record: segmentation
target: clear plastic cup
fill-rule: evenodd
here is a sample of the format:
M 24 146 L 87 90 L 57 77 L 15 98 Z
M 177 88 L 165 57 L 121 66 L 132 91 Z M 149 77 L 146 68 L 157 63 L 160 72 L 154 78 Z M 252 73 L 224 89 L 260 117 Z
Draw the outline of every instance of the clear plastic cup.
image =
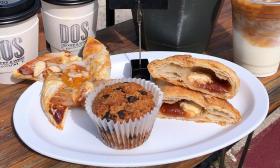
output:
M 271 2 L 259 0 L 232 0 L 233 18 L 233 43 L 234 61 L 247 69 L 251 72 L 258 77 L 264 77 L 272 75 L 277 72 L 279 66 L 280 58 L 280 3 Z

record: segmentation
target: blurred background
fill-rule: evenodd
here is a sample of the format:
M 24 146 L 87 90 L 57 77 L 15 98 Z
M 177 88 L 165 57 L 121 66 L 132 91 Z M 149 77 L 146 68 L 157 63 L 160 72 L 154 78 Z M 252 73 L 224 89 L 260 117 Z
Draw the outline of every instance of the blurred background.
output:
M 98 17 L 97 30 L 100 30 L 105 28 L 106 26 L 106 0 L 98 0 L 99 6 Z M 119 10 L 115 10 L 115 24 L 123 22 L 127 20 L 132 19 L 132 17 L 131 10 L 125 9 L 117 9 Z

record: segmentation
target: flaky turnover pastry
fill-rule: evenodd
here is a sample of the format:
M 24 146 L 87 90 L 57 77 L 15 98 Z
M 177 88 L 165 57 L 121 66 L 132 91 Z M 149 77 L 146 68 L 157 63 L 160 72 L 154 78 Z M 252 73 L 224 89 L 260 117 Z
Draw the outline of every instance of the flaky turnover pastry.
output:
M 154 60 L 148 65 L 148 69 L 152 77 L 156 79 L 161 79 L 175 85 L 181 86 L 185 87 L 224 99 L 232 98 L 237 92 L 239 88 L 240 82 L 235 72 L 228 67 L 216 61 L 211 60 L 194 58 L 189 55 L 176 55 L 160 60 Z
M 179 86 L 177 86 L 160 81 L 157 81 L 157 83 L 163 92 L 164 94 L 164 102 L 160 110 L 159 117 L 164 118 L 170 118 L 184 120 L 200 122 L 209 122 L 216 123 L 222 125 L 235 124 L 241 120 L 241 116 L 238 110 L 233 107 L 230 103 L 223 99 L 218 98 Z

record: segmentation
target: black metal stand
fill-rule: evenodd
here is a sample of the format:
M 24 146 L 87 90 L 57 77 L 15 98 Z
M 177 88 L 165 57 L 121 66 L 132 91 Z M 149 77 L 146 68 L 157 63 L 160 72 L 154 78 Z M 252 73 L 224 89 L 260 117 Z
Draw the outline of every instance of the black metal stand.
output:
M 219 168 L 224 168 L 224 164 L 226 149 L 227 151 L 226 147 L 222 149 L 221 152 L 219 160 Z
M 196 168 L 207 168 L 215 161 L 219 159 L 219 168 L 225 168 L 225 156 L 226 152 L 234 146 L 237 142 L 235 142 L 235 143 L 224 148 L 218 151 L 213 154 L 207 159 L 200 164 L 195 167 Z M 252 138 L 254 132 L 251 132 L 247 137 L 245 145 L 243 149 L 241 157 L 239 161 L 239 165 L 238 168 L 242 168 L 243 166 L 244 161 L 245 161 L 248 150 L 251 142 Z
M 246 142 L 244 148 L 242 152 L 241 159 L 240 157 L 238 168 L 242 168 L 246 157 L 247 153 L 249 149 L 249 147 L 251 143 L 252 138 L 254 133 L 254 131 L 250 133 L 247 137 Z M 273 113 L 271 111 L 266 117 L 266 118 Z
M 243 164 L 245 160 L 249 147 L 253 136 L 254 132 L 251 132 L 248 136 L 243 150 L 242 153 L 239 163 L 238 168 L 242 168 L 243 166 Z
M 106 27 L 113 26 L 115 23 L 115 11 L 109 8 L 109 0 L 106 0 Z
M 253 135 L 254 132 L 251 132 L 247 137 L 245 145 L 243 149 L 242 154 L 239 161 L 238 168 L 242 168 L 245 160 L 246 158 L 246 157 L 249 147 L 250 146 Z M 230 148 L 225 147 L 227 148 L 223 148 L 220 155 L 219 166 L 219 168 L 224 168 L 225 166 L 224 164 L 225 156 L 226 151 Z

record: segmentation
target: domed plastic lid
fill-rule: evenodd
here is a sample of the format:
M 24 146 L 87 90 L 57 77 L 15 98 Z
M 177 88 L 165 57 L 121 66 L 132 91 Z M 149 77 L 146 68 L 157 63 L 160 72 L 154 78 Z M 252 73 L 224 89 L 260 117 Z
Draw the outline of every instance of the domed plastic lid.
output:
M 40 7 L 40 0 L 9 0 L 5 1 L 0 1 L 0 25 L 15 23 L 25 20 L 35 15 Z
M 57 5 L 69 6 L 74 5 L 79 5 L 89 3 L 94 1 L 96 0 L 42 0 L 45 2 Z

